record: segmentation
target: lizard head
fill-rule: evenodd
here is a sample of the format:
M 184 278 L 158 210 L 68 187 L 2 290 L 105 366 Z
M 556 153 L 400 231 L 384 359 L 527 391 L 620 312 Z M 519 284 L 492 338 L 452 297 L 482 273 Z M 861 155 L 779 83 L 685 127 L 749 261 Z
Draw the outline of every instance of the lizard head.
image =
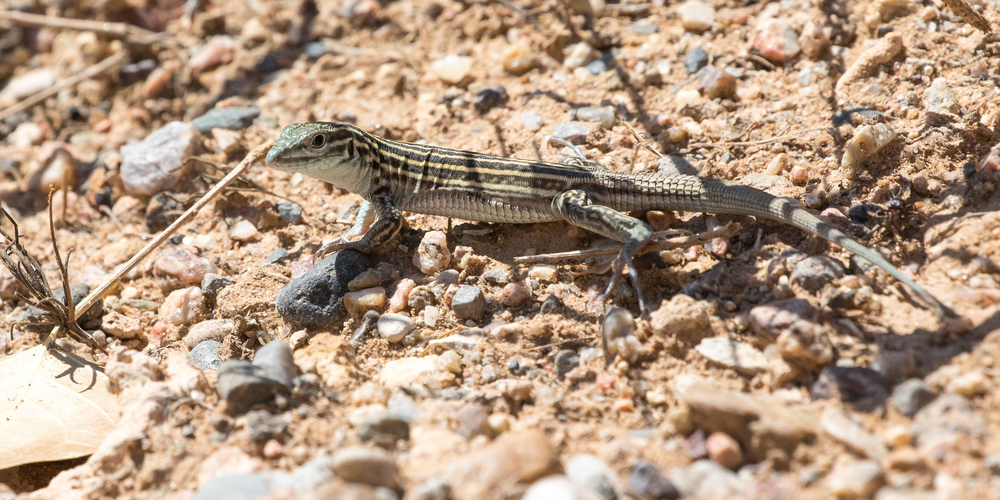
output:
M 266 162 L 269 167 L 288 172 L 299 172 L 349 190 L 358 194 L 359 188 L 367 184 L 376 154 L 376 146 L 365 132 L 351 125 L 342 123 L 311 122 L 307 123 L 287 125 L 282 131 L 276 143 L 269 151 L 266 157 Z

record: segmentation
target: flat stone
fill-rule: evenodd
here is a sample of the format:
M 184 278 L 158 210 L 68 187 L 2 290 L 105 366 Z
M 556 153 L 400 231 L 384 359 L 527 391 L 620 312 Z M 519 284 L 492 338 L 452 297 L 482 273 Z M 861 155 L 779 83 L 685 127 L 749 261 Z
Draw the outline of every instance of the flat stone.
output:
M 806 258 L 796 264 L 791 276 L 791 280 L 807 290 L 814 292 L 819 291 L 836 279 L 843 277 L 845 271 L 842 263 L 831 257 L 824 255 L 814 255 Z
M 817 312 L 814 306 L 806 300 L 796 298 L 772 302 L 752 308 L 750 312 L 750 321 L 755 333 L 766 339 L 776 339 L 784 330 L 797 321 L 802 320 L 812 321 L 816 318 Z
M 713 26 L 715 19 L 715 9 L 709 5 L 697 0 L 689 0 L 680 5 L 677 10 L 682 25 L 686 31 L 695 32 L 700 32 L 708 30 Z
M 566 477 L 561 475 L 556 475 L 544 478 L 532 484 L 523 495 L 522 500 L 600 500 L 602 497 L 576 484 Z
M 627 491 L 632 495 L 641 498 L 652 500 L 675 500 L 680 497 L 680 493 L 674 485 L 651 463 L 641 460 L 632 466 L 626 483 Z
M 298 374 L 298 368 L 294 361 L 291 347 L 285 340 L 275 340 L 270 342 L 258 349 L 253 358 L 252 364 L 257 367 L 262 368 L 269 377 L 280 382 L 290 389 L 293 385 L 293 380 Z
M 242 130 L 250 126 L 260 113 L 260 109 L 253 107 L 218 107 L 210 110 L 190 123 L 201 133 L 208 133 L 213 129 Z
M 892 404 L 899 412 L 907 416 L 911 417 L 921 410 L 925 406 L 934 400 L 938 395 L 928 384 L 921 379 L 917 378 L 913 378 L 906 381 L 895 387 L 892 394 Z
M 820 425 L 826 433 L 855 451 L 874 460 L 881 461 L 887 456 L 888 450 L 885 444 L 860 424 L 851 418 L 843 411 L 834 407 L 826 407 L 820 419 Z
M 539 430 L 527 430 L 506 432 L 489 445 L 461 456 L 441 468 L 442 473 L 449 478 L 452 488 L 453 498 L 507 498 L 515 491 L 542 478 L 562 471 L 558 453 L 551 445 L 547 436 Z
M 624 495 L 616 473 L 609 468 L 605 463 L 595 456 L 587 454 L 579 454 L 572 457 L 565 467 L 565 475 L 574 483 L 597 494 L 605 500 L 617 500 Z
M 764 371 L 767 367 L 767 359 L 764 354 L 749 344 L 738 342 L 726 337 L 711 337 L 703 339 L 696 348 L 699 353 L 712 361 L 737 370 L 750 373 Z
M 838 399 L 843 402 L 851 404 L 856 410 L 865 412 L 872 411 L 885 403 L 889 395 L 887 388 L 888 382 L 885 377 L 871 369 L 860 367 L 850 367 L 828 366 L 821 373 L 818 379 L 811 389 L 810 394 L 813 400 L 826 399 Z
M 610 107 L 584 107 L 575 109 L 573 114 L 575 119 L 584 122 L 597 122 L 607 129 L 612 128 L 616 120 L 614 109 Z
M 483 293 L 478 287 L 470 285 L 462 285 L 454 295 L 452 299 L 451 308 L 459 319 L 470 319 L 477 320 L 485 313 L 486 303 L 486 299 Z
M 214 319 L 200 322 L 192 326 L 184 337 L 184 341 L 189 350 L 205 341 L 210 340 L 220 343 L 229 335 L 236 331 L 236 326 L 233 320 L 227 319 Z
M 544 120 L 538 115 L 532 112 L 528 112 L 522 114 L 520 119 L 522 124 L 526 130 L 531 131 L 536 131 L 540 129 L 544 123 Z
M 354 423 L 355 430 L 361 442 L 371 442 L 383 448 L 390 449 L 395 448 L 397 441 L 409 441 L 410 429 L 409 421 L 389 410 L 380 410 L 382 411 L 366 412 Z
M 961 109 L 956 94 L 950 89 L 947 78 L 940 77 L 934 79 L 925 92 L 923 98 L 923 105 L 927 111 L 943 114 L 958 114 Z
M 401 342 L 405 336 L 412 332 L 416 327 L 412 319 L 404 315 L 393 313 L 387 313 L 381 315 L 377 321 L 377 326 L 380 336 L 390 342 Z
M 188 359 L 191 364 L 202 370 L 217 369 L 222 362 L 221 358 L 218 351 L 223 346 L 220 342 L 213 340 L 206 340 L 197 344 L 188 354 Z
M 288 201 L 282 200 L 275 203 L 275 208 L 279 216 L 290 225 L 294 225 L 299 224 L 302 220 L 302 209 L 296 204 Z
M 885 484 L 885 476 L 879 464 L 873 460 L 860 461 L 836 464 L 828 476 L 826 482 L 827 488 L 839 498 L 845 498 L 864 499 L 871 498 L 880 487 Z
M 709 460 L 699 460 L 688 466 L 674 468 L 669 477 L 670 481 L 685 498 L 689 497 L 693 498 L 710 497 L 721 498 L 742 497 L 749 492 L 749 486 L 739 479 L 737 475 L 728 469 Z
M 363 446 L 349 446 L 338 450 L 334 453 L 332 461 L 332 470 L 337 477 L 351 483 L 362 483 L 377 487 L 382 487 L 394 490 L 398 489 L 400 485 L 399 470 L 391 454 L 383 449 Z
M 222 363 L 218 368 L 218 393 L 237 413 L 243 413 L 255 404 L 262 403 L 272 400 L 275 395 L 288 395 L 289 389 L 283 383 L 270 377 L 263 368 L 252 365 L 250 361 L 242 360 L 229 360 Z
M 185 160 L 193 155 L 201 140 L 198 130 L 190 124 L 179 122 L 172 122 L 155 131 L 138 143 L 122 146 L 120 150 L 121 161 L 120 172 L 125 189 L 129 194 L 150 196 L 171 189 L 186 172 Z
M 586 144 L 587 138 L 590 132 L 590 126 L 578 121 L 572 121 L 556 124 L 553 129 L 552 136 L 558 138 L 565 140 L 573 144 L 580 145 Z

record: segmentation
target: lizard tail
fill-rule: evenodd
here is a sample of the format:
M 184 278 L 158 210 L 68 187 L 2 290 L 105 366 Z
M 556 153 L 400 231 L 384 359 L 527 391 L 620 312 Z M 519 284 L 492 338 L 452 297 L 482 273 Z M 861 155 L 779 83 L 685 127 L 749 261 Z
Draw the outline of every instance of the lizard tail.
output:
M 808 211 L 797 206 L 792 200 L 777 197 L 763 191 L 747 186 L 711 179 L 702 179 L 702 198 L 706 206 L 703 211 L 717 213 L 726 213 L 751 215 L 789 224 L 819 236 L 846 249 L 878 266 L 932 304 L 942 313 L 951 317 L 958 317 L 955 312 L 873 250 L 863 245 L 839 230 L 824 222 Z

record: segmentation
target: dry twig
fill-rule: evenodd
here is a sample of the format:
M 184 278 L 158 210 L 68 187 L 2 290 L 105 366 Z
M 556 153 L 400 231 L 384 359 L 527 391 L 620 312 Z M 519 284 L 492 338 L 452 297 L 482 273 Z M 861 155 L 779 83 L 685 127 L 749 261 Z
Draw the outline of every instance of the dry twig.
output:
M 169 36 L 167 33 L 158 33 L 124 23 L 97 21 L 49 16 L 9 10 L 0 12 L 0 19 L 6 19 L 26 26 L 43 27 L 99 32 L 117 38 L 122 38 L 132 43 L 141 44 L 147 44 L 162 40 Z

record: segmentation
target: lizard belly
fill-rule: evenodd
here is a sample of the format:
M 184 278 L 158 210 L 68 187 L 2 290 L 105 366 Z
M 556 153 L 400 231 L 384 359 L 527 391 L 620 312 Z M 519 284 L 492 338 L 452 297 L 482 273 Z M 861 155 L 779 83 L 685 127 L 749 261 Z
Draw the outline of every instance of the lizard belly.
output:
M 397 205 L 400 210 L 431 215 L 435 215 L 484 222 L 513 223 L 534 223 L 560 220 L 559 216 L 553 213 L 549 203 L 539 199 L 489 197 L 489 194 L 461 192 L 436 191 L 428 193 L 420 193 L 406 198 Z

